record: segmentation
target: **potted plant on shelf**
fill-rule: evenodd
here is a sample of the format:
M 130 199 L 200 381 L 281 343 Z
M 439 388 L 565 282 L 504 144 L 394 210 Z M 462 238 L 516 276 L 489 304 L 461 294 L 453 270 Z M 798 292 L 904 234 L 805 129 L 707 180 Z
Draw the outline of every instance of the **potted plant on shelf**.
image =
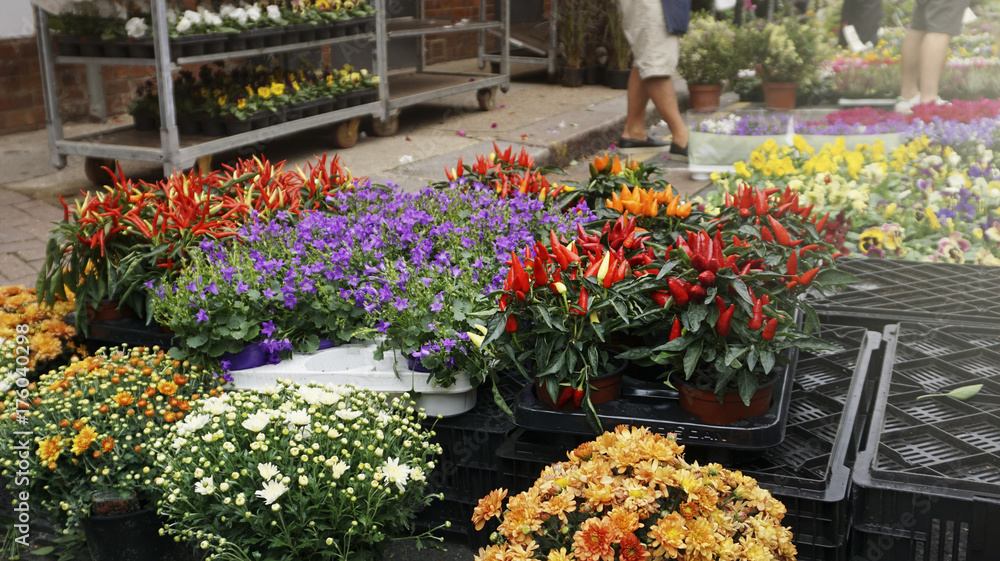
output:
M 586 25 L 586 36 L 584 50 L 584 85 L 595 85 L 603 83 L 605 65 L 601 63 L 602 55 L 607 55 L 607 49 L 603 46 L 607 35 L 607 26 L 608 20 L 606 12 L 607 5 L 599 0 L 588 0 L 586 7 L 589 21 Z
M 152 80 L 149 80 L 139 85 L 136 90 L 135 97 L 128 103 L 127 112 L 133 117 L 135 129 L 139 131 L 148 131 L 160 129 L 159 106 L 159 101 L 156 83 Z
M 762 29 L 762 37 L 767 48 L 761 67 L 763 75 L 763 86 L 765 103 L 769 109 L 791 110 L 796 107 L 797 82 L 806 70 L 805 64 L 801 56 L 797 53 L 795 44 L 789 34 L 786 26 L 775 23 L 769 23 Z
M 664 559 L 767 559 L 789 561 L 796 557 L 790 529 L 780 526 L 786 508 L 751 478 L 714 464 L 687 463 L 674 434 L 660 435 L 643 428 L 620 426 L 569 452 L 567 460 L 544 468 L 531 487 L 503 503 L 508 491 L 499 488 L 480 500 L 473 510 L 472 521 L 479 530 L 493 518 L 501 519 L 492 545 L 480 550 L 474 561 L 521 558 L 520 552 L 531 551 L 538 559 L 620 559 L 625 560 Z
M 681 38 L 678 71 L 688 84 L 691 108 L 697 112 L 712 112 L 719 108 L 721 94 L 724 84 L 732 81 L 735 72 L 734 68 L 735 34 L 726 22 L 707 17 L 697 17 L 692 20 L 688 33 Z
M 559 41 L 563 48 L 564 62 L 562 85 L 570 87 L 579 87 L 583 85 L 583 60 L 585 55 L 587 31 L 589 20 L 586 0 L 559 0 L 558 15 L 558 31 Z
M 785 350 L 802 349 L 813 351 L 837 349 L 812 335 L 819 327 L 814 310 L 798 296 L 804 291 L 846 284 L 857 279 L 836 270 L 832 246 L 824 242 L 820 233 L 827 219 L 812 215 L 812 207 L 799 208 L 797 195 L 788 190 L 760 190 L 743 185 L 734 196 L 728 195 L 719 215 L 702 230 L 679 235 L 662 260 L 653 261 L 664 283 L 649 293 L 649 307 L 659 310 L 659 314 L 643 314 L 644 322 L 635 321 L 635 331 L 644 337 L 648 346 L 631 349 L 618 357 L 667 366 L 663 374 L 679 389 L 681 406 L 709 423 L 724 424 L 766 412 L 770 406 L 770 390 L 783 372 L 775 366 L 795 357 L 781 355 Z M 661 329 L 670 324 L 669 332 Z
M 428 480 L 441 446 L 430 442 L 433 434 L 421 424 L 425 417 L 405 393 L 398 397 L 345 386 L 296 385 L 286 381 L 261 390 L 250 390 L 204 400 L 193 408 L 186 420 L 156 442 L 157 466 L 155 480 L 162 492 L 158 510 L 169 518 L 163 530 L 176 539 L 195 543 L 212 558 L 241 559 L 379 559 L 392 539 L 407 537 L 415 512 L 438 496 L 427 492 Z M 210 469 L 197 459 L 201 457 L 217 458 Z
M 631 69 L 632 52 L 624 31 L 622 23 L 622 16 L 617 2 L 607 11 L 608 65 L 605 76 L 605 84 L 614 89 L 626 90 Z
M 101 349 L 94 355 L 42 375 L 37 384 L 24 389 L 31 397 L 30 411 L 18 406 L 19 400 L 8 400 L 0 416 L 0 434 L 5 442 L 22 444 L 0 448 L 1 472 L 11 489 L 30 494 L 33 501 L 32 512 L 37 508 L 46 512 L 55 527 L 64 532 L 76 531 L 82 525 L 88 536 L 88 544 L 95 559 L 117 558 L 124 555 L 134 558 L 148 558 L 157 555 L 159 522 L 150 509 L 158 498 L 151 471 L 155 457 L 150 445 L 166 435 L 170 426 L 185 418 L 201 395 L 215 395 L 221 390 L 213 387 L 211 376 L 185 362 L 169 359 L 161 349 L 121 348 Z M 28 488 L 14 483 L 26 478 Z M 33 460 L 21 463 L 27 453 Z

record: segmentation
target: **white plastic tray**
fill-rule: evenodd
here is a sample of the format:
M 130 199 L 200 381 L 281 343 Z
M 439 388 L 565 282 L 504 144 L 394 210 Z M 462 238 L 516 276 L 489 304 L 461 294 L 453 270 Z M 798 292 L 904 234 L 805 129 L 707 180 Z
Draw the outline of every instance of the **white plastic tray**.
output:
M 276 364 L 232 372 L 234 389 L 257 389 L 273 384 L 279 379 L 288 379 L 301 384 L 309 383 L 351 385 L 359 388 L 392 394 L 412 393 L 417 399 L 417 406 L 425 409 L 428 416 L 455 416 L 474 408 L 476 401 L 476 391 L 471 384 L 468 374 L 460 373 L 454 385 L 444 388 L 433 384 L 430 374 L 410 370 L 404 358 L 397 353 L 388 354 L 381 360 L 374 360 L 375 343 L 351 343 L 313 353 L 300 354 Z

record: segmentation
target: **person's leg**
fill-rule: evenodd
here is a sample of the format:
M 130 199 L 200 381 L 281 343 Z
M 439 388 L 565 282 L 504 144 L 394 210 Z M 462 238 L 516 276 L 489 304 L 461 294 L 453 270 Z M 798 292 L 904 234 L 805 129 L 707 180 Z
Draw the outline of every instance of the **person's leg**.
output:
M 658 112 L 666 122 L 671 132 L 673 145 L 682 148 L 686 148 L 688 143 L 688 130 L 681 114 L 672 80 L 668 75 L 661 77 L 650 77 L 643 81 L 646 94 L 653 102 Z
M 911 99 L 917 96 L 922 88 L 922 84 L 918 86 L 921 70 L 922 45 L 925 35 L 923 31 L 911 29 L 906 32 L 901 51 L 901 63 L 900 96 L 904 99 Z
M 627 114 L 622 138 L 634 140 L 643 141 L 647 139 L 645 124 L 646 107 L 650 98 L 637 67 L 633 66 L 630 73 L 627 91 Z
M 939 84 L 951 36 L 945 33 L 927 32 L 924 37 L 921 46 L 919 73 L 921 103 L 933 102 L 938 99 Z

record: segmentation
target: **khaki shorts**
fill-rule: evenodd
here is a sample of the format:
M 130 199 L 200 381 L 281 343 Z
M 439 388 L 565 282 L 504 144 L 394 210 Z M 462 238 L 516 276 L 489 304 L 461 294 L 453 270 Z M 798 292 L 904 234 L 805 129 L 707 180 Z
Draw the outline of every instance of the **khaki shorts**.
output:
M 970 0 L 917 0 L 914 8 L 911 29 L 934 33 L 941 33 L 953 36 L 961 34 L 962 28 L 962 20 L 965 10 L 970 4 Z
M 634 54 L 634 63 L 642 78 L 672 76 L 676 71 L 679 54 L 679 36 L 668 33 L 662 6 L 661 0 L 619 0 L 623 17 L 623 29 Z

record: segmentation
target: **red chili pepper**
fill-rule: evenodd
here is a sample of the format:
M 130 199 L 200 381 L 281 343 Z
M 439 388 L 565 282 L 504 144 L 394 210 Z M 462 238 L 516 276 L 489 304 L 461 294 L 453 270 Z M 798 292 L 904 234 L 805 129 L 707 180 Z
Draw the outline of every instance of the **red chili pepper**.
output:
M 739 213 L 740 217 L 744 218 L 748 218 L 751 214 L 751 210 L 748 208 L 740 208 Z
M 798 285 L 798 281 L 794 280 L 792 280 L 786 284 L 786 289 L 790 291 L 795 289 Z
M 536 251 L 536 255 L 541 258 L 543 262 L 548 262 L 552 260 L 545 246 L 540 242 L 536 240 L 535 247 Z
M 730 332 L 731 324 L 731 320 L 735 310 L 735 305 L 731 304 L 726 310 L 721 313 L 716 324 L 716 330 L 719 336 L 726 337 Z
M 507 333 L 511 333 L 517 331 L 518 326 L 516 319 L 512 316 L 508 316 L 505 325 L 505 329 Z
M 787 247 L 798 245 L 803 240 L 791 240 L 791 239 L 787 231 L 781 223 L 772 216 L 768 215 L 768 219 L 774 234 L 774 239 L 780 244 Z
M 758 298 L 755 302 L 753 307 L 752 314 L 748 327 L 752 330 L 759 329 L 763 323 L 763 313 L 762 309 L 764 304 L 762 300 Z
M 502 295 L 499 299 L 498 304 L 501 311 L 505 311 L 508 305 L 510 294 L 508 293 Z
M 782 216 L 792 207 L 792 203 L 787 203 L 778 207 L 778 208 L 774 214 L 778 217 Z
M 816 204 L 810 204 L 809 206 L 801 208 L 797 212 L 801 217 L 806 218 L 810 215 L 815 205 Z
M 699 284 L 700 285 L 693 285 L 689 288 L 688 292 L 689 300 L 691 301 L 700 303 L 703 302 L 707 295 L 707 291 L 703 286 Z
M 671 331 L 668 340 L 671 341 L 681 336 L 682 329 L 682 325 L 678 317 L 674 317 L 673 323 Z
M 660 291 L 652 291 L 650 294 L 651 297 L 656 304 L 662 308 L 666 306 L 671 302 L 671 298 L 666 292 Z
M 515 296 L 518 300 L 519 301 L 523 302 L 525 300 L 526 296 L 524 292 L 519 290 L 515 291 Z
M 535 287 L 543 287 L 548 285 L 549 281 L 547 273 L 545 269 L 545 265 L 540 256 L 536 256 L 533 263 L 533 274 L 535 283 Z
M 702 285 L 708 287 L 714 286 L 716 279 L 716 274 L 709 270 L 699 272 L 698 278 L 698 282 Z
M 798 267 L 798 261 L 797 252 L 793 251 L 790 256 L 786 266 L 786 274 L 789 276 L 794 277 L 797 275 Z
M 528 276 L 523 267 L 520 259 L 515 252 L 511 251 L 511 266 L 514 276 L 513 284 L 512 288 L 521 291 L 526 292 L 530 290 Z
M 816 230 L 821 233 L 824 229 L 829 218 L 830 212 L 827 212 L 816 224 Z
M 578 302 L 579 307 L 584 315 L 588 310 L 588 295 L 586 287 L 581 287 Z
M 615 270 L 614 279 L 612 284 L 616 283 L 624 279 L 628 272 L 629 266 L 628 261 L 620 261 L 618 265 Z
M 762 300 L 764 306 L 769 305 L 770 301 L 769 295 L 765 294 L 761 297 L 761 302 Z
M 770 230 L 765 226 L 761 228 L 761 237 L 763 241 L 770 243 L 774 243 L 774 238 Z
M 814 279 L 819 271 L 819 266 L 804 273 L 797 279 L 800 285 L 804 286 L 808 286 Z
M 677 277 L 668 277 L 668 288 L 675 303 L 679 306 L 683 306 L 687 304 L 689 299 L 686 291 L 683 285 Z
M 762 338 L 765 340 L 772 340 L 775 336 L 778 322 L 777 318 L 771 318 L 767 323 L 762 333 Z
M 580 407 L 583 401 L 585 394 L 584 390 L 582 388 L 578 388 L 573 391 L 573 401 L 574 405 L 578 408 Z
M 774 188 L 768 188 L 764 190 L 764 192 L 765 196 L 769 197 L 772 195 L 781 191 L 781 189 L 777 187 L 772 187 Z
M 561 388 L 556 404 L 557 408 L 563 408 L 570 400 L 573 396 L 573 388 L 569 386 L 566 386 Z
M 815 250 L 819 248 L 819 246 L 814 244 L 810 244 L 810 245 L 803 246 L 798 252 L 800 257 L 804 255 L 807 251 L 811 251 Z
M 755 211 L 758 216 L 761 216 L 767 213 L 769 206 L 766 200 L 764 193 L 761 191 L 757 191 L 755 199 Z
M 744 276 L 748 274 L 750 270 L 753 265 L 753 262 L 748 262 L 743 265 L 743 266 L 738 273 L 740 277 L 741 276 Z

